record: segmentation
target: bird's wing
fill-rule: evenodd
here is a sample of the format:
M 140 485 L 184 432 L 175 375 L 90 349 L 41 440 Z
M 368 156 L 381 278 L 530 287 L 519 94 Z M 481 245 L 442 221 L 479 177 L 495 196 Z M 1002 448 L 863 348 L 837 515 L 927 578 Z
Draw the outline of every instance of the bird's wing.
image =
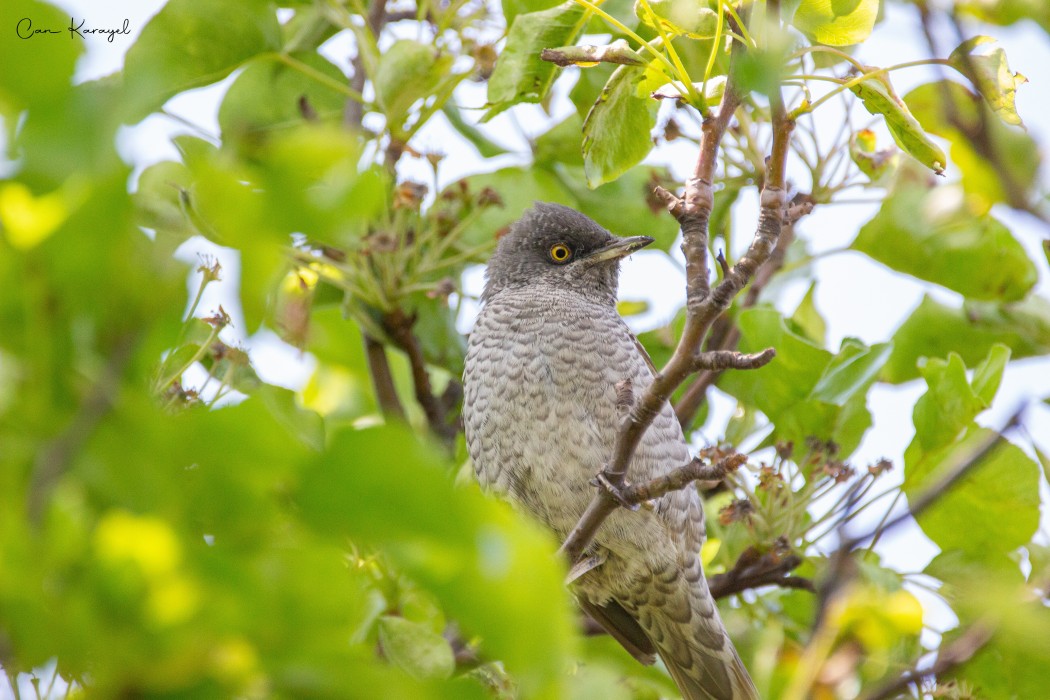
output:
M 587 614 L 597 622 L 638 661 L 645 665 L 654 664 L 657 651 L 651 640 L 635 619 L 618 603 L 614 600 L 610 600 L 604 605 L 597 605 L 588 601 L 584 596 L 576 597 L 580 606 Z

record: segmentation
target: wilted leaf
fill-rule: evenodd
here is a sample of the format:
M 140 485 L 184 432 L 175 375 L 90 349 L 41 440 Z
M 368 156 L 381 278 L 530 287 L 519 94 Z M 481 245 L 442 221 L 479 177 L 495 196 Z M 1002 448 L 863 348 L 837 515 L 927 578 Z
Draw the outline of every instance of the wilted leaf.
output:
M 878 75 L 867 79 L 851 87 L 851 91 L 861 99 L 865 107 L 871 114 L 883 116 L 894 139 L 900 148 L 937 174 L 941 174 L 946 166 L 947 160 L 946 155 L 928 136 L 905 104 L 895 93 L 885 75 Z
M 947 138 L 951 143 L 951 158 L 962 174 L 962 181 L 967 197 L 987 210 L 996 202 L 1004 202 L 1013 206 L 1026 202 L 1036 183 L 1040 162 L 1040 149 L 1031 136 L 1019 129 L 1010 128 L 994 117 L 985 102 L 956 81 L 944 81 L 918 86 L 905 97 L 905 102 L 931 133 Z M 972 135 L 987 132 L 987 141 L 974 142 Z
M 1015 108 L 1016 87 L 1028 81 L 1022 74 L 1010 72 L 1005 52 L 1000 46 L 984 54 L 973 54 L 973 50 L 980 45 L 995 42 L 993 38 L 981 35 L 970 38 L 954 50 L 949 57 L 949 63 L 963 74 L 971 77 L 976 87 L 991 109 L 1007 124 L 1022 126 L 1022 121 Z

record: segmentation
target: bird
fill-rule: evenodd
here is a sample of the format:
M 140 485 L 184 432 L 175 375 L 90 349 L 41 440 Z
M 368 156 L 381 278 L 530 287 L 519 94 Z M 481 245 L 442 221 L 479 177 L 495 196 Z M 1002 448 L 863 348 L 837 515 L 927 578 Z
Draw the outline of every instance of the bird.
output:
M 479 314 L 469 337 L 465 362 L 463 421 L 470 456 L 480 485 L 541 522 L 563 542 L 594 495 L 593 478 L 611 459 L 616 436 L 626 410 L 618 400 L 617 385 L 628 386 L 639 396 L 656 376 L 652 363 L 616 310 L 620 262 L 653 241 L 649 236 L 617 237 L 579 211 L 559 204 L 536 202 L 500 239 L 488 263 Z M 585 554 L 592 567 L 571 583 L 579 606 L 642 663 L 653 663 L 658 654 L 686 700 L 751 700 L 760 697 L 723 624 L 702 569 L 700 552 L 706 536 L 703 505 L 695 487 L 669 492 L 638 511 L 618 507 L 603 523 Z M 646 482 L 690 461 L 689 449 L 672 408 L 666 402 L 636 448 L 627 476 L 634 483 Z

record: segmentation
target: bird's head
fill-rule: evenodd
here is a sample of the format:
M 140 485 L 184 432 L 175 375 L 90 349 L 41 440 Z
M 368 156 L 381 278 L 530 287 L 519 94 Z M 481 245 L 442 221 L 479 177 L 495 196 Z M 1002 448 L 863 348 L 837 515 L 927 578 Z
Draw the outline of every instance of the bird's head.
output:
M 501 240 L 487 267 L 483 299 L 489 299 L 504 289 L 542 286 L 571 291 L 611 304 L 615 304 L 620 259 L 652 243 L 653 239 L 647 236 L 624 238 L 614 236 L 588 217 L 568 207 L 557 204 L 538 202 L 515 223 Z

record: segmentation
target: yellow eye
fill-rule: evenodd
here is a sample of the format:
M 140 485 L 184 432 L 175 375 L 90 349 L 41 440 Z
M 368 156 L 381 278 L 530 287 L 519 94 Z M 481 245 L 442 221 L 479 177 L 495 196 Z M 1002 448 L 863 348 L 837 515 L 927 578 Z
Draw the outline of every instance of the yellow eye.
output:
M 549 253 L 551 260 L 557 263 L 566 263 L 572 256 L 572 251 L 568 246 L 559 243 L 551 247 Z

